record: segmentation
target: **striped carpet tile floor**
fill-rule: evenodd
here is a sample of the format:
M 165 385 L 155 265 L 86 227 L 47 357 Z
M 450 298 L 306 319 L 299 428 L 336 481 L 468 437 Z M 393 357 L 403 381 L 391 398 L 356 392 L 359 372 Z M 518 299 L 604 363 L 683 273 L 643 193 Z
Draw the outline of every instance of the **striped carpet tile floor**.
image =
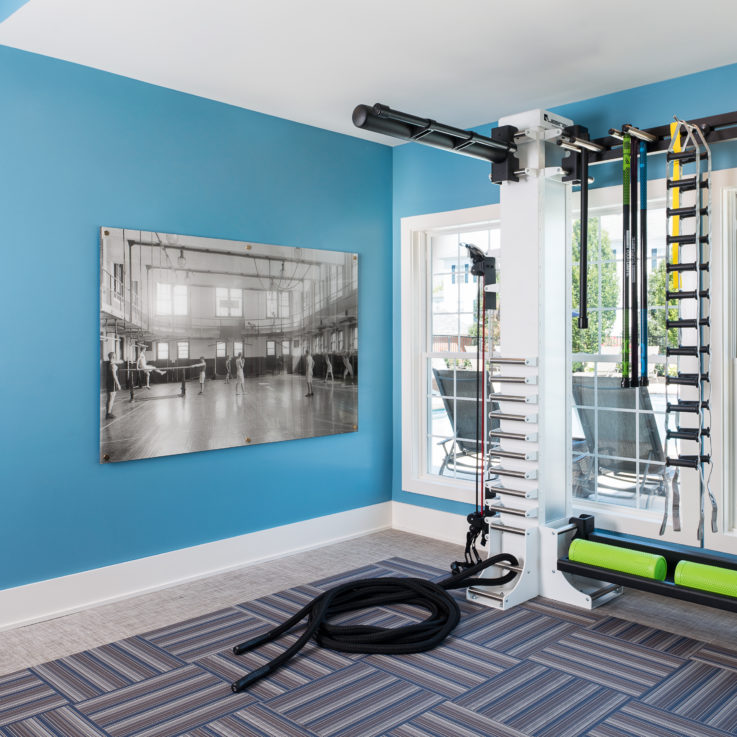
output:
M 502 613 L 467 601 L 462 592 L 453 592 L 464 616 L 452 636 L 434 651 L 397 657 L 337 653 L 309 644 L 295 660 L 245 693 L 231 694 L 229 682 L 282 653 L 297 637 L 293 634 L 237 658 L 231 646 L 270 629 L 327 589 L 353 578 L 411 576 L 439 580 L 446 572 L 407 560 L 394 558 L 218 611 L 5 676 L 0 676 L 0 737 L 724 737 L 737 734 L 737 649 L 709 644 L 605 615 L 607 610 L 583 611 L 540 598 Z M 393 627 L 418 621 L 424 614 L 409 605 L 346 613 L 342 621 Z

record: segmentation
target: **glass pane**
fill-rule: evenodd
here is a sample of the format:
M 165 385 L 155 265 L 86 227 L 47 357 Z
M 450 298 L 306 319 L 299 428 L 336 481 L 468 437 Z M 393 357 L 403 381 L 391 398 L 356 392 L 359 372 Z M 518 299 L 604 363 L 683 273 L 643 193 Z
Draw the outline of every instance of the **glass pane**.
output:
M 458 352 L 459 317 L 457 313 L 451 314 L 432 314 L 432 341 L 429 347 L 431 352 Z
M 432 274 L 431 297 L 432 311 L 435 313 L 451 313 L 458 311 L 458 288 L 457 283 L 453 283 L 453 276 L 450 272 L 446 274 Z
M 595 456 L 582 450 L 581 443 L 574 443 L 572 450 L 572 486 L 574 499 L 579 498 L 590 499 L 594 496 L 596 489 L 596 460 Z

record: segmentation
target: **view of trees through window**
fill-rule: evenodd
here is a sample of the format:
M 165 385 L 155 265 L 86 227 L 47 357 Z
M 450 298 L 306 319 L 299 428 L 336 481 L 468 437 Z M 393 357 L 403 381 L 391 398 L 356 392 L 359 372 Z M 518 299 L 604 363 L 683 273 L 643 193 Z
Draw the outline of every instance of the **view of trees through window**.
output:
M 669 468 L 665 466 L 665 344 L 675 345 L 679 337 L 673 328 L 666 337 L 665 213 L 662 207 L 651 207 L 648 213 L 648 248 L 646 256 L 648 307 L 648 387 L 621 388 L 623 326 L 622 291 L 622 207 L 613 207 L 592 214 L 589 220 L 588 251 L 588 330 L 578 329 L 581 221 L 574 222 L 572 232 L 572 335 L 570 362 L 572 377 L 572 480 L 574 497 L 608 504 L 654 510 L 662 509 L 669 480 Z M 677 303 L 668 306 L 671 318 L 678 314 Z

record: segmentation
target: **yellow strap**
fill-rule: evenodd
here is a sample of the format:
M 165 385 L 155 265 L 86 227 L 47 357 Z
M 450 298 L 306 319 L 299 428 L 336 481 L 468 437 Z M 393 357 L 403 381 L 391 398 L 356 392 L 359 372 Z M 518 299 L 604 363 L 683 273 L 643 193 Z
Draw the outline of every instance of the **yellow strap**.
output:
M 681 138 L 679 130 L 679 124 L 675 121 L 670 124 L 670 133 L 673 152 L 681 152 Z M 680 189 L 674 187 L 672 190 L 672 208 L 676 208 L 680 207 Z M 681 177 L 681 162 L 677 160 L 673 162 L 673 181 L 679 181 Z M 672 224 L 672 235 L 676 236 L 680 234 L 680 216 L 673 216 L 671 220 Z M 671 262 L 676 265 L 679 260 L 679 247 L 677 243 L 672 243 Z M 672 288 L 674 291 L 680 288 L 680 272 L 672 272 Z

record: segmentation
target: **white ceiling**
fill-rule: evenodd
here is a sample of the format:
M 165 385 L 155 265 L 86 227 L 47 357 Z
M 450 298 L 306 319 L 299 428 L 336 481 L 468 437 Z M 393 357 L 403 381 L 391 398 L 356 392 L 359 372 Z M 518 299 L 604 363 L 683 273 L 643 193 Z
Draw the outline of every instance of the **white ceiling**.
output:
M 0 25 L 0 43 L 315 126 L 391 144 L 396 141 L 354 129 L 350 117 L 355 104 L 381 102 L 402 110 L 465 128 L 486 123 L 506 114 L 578 100 L 736 62 L 737 1 L 729 0 L 617 0 L 570 0 L 566 2 L 489 0 L 103 0 L 32 0 Z

